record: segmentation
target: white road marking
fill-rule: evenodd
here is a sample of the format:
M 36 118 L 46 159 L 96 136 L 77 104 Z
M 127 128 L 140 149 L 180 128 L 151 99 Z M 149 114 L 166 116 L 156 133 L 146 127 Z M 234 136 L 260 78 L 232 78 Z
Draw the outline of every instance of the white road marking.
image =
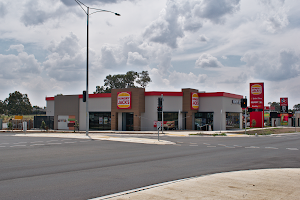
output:
M 63 142 L 66 143 L 77 143 L 75 142 Z
M 60 141 L 70 140 L 74 140 L 72 139 L 63 139 Z M 56 139 L 56 141 L 57 141 L 57 140 Z
M 47 143 L 50 144 L 63 144 L 61 143 Z
M 40 143 L 44 141 L 35 141 L 33 142 L 29 142 L 32 143 Z
M 300 150 L 297 148 L 287 148 L 285 149 L 292 150 Z
M 206 143 L 202 143 L 206 145 L 211 145 L 207 143 Z
M 82 142 L 90 142 L 88 141 L 79 141 Z
M 264 147 L 267 149 L 277 149 L 279 148 L 273 147 Z
M 59 140 L 50 140 L 48 141 L 45 142 L 52 142 L 57 141 Z
M 237 145 L 232 145 L 235 147 L 241 147 L 243 146 Z
M 259 148 L 261 147 L 251 146 L 249 147 L 244 147 L 247 148 Z
M 199 146 L 197 145 L 188 145 L 191 146 Z
M 29 145 L 32 146 L 41 146 L 46 144 L 31 144 L 33 145 Z
M 16 143 L 12 143 L 15 144 L 19 144 L 28 143 L 26 142 L 20 142 Z
M 14 145 L 12 146 L 9 147 L 16 147 L 25 146 L 27 145 Z
M 217 144 L 220 146 L 225 146 L 227 145 L 221 144 Z

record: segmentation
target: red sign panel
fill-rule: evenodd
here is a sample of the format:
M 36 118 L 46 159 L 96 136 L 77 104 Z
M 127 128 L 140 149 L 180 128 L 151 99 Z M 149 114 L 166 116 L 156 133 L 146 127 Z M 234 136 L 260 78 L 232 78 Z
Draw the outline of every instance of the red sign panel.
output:
M 117 95 L 117 108 L 120 109 L 131 109 L 131 92 L 118 92 Z
M 280 98 L 280 106 L 288 106 L 288 98 L 286 97 L 282 98 Z
M 198 93 L 191 93 L 191 109 L 194 110 L 198 110 L 199 106 L 199 97 Z
M 264 83 L 250 83 L 250 107 L 253 109 L 259 109 L 263 111 L 255 112 L 251 112 L 250 115 L 250 126 L 253 127 L 264 127 L 264 117 L 263 119 L 264 113 Z
M 264 109 L 264 83 L 250 83 L 250 107 L 254 109 Z

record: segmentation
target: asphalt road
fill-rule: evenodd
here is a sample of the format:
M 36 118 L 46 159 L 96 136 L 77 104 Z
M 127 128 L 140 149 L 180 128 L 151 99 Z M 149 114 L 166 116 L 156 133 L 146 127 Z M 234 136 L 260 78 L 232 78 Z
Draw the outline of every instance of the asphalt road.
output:
M 221 172 L 251 169 L 280 168 L 300 168 L 300 134 L 292 134 L 280 136 L 250 137 L 233 138 L 229 137 L 160 137 L 163 139 L 175 142 L 175 145 L 156 145 L 120 142 L 58 138 L 16 137 L 10 135 L 0 134 L 0 199 L 88 199 L 162 182 L 183 178 Z M 142 136 L 140 137 L 157 138 L 154 136 Z

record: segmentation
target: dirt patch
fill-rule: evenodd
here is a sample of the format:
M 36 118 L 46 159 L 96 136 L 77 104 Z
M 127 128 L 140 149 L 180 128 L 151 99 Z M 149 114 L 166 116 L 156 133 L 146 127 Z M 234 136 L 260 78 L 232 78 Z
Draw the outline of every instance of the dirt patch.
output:
M 261 129 L 257 130 L 259 129 L 253 130 L 249 129 L 245 132 L 249 135 L 255 135 L 256 132 L 259 135 L 268 135 L 272 134 L 289 133 L 293 133 L 295 132 L 295 128 L 270 128 L 268 129 Z M 296 129 L 296 132 L 299 132 L 300 130 L 300 129 L 298 126 Z M 242 134 L 243 133 L 244 135 L 244 132 L 238 132 Z M 235 132 L 230 132 L 233 133 Z

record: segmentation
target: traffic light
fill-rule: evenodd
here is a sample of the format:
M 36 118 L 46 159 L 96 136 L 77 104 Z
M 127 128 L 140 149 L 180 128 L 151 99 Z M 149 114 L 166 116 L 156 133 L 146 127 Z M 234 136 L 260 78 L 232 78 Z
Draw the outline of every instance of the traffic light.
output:
M 86 102 L 86 91 L 83 91 L 83 102 Z
M 241 99 L 241 107 L 243 108 L 247 108 L 247 99 Z
M 161 99 L 159 96 L 158 101 L 157 111 L 160 112 L 162 111 L 162 97 Z

